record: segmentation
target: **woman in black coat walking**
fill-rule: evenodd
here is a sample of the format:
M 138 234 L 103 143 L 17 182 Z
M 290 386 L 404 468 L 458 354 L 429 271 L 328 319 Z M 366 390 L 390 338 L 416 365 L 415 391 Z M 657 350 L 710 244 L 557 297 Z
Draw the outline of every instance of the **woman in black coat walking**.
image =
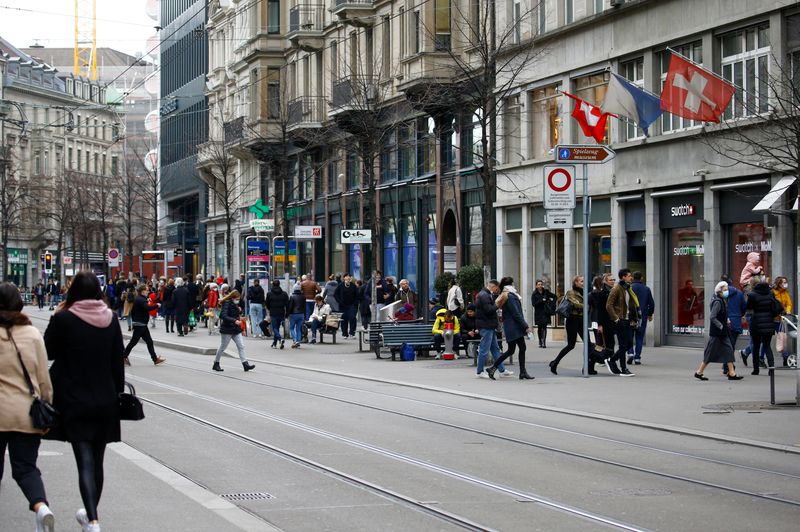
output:
M 76 517 L 86 531 L 99 531 L 97 507 L 99 503 L 104 483 L 103 462 L 106 444 L 121 440 L 118 406 L 118 394 L 123 391 L 124 377 L 122 335 L 118 321 L 103 301 L 97 276 L 90 272 L 79 272 L 72 281 L 64 303 L 52 317 L 44 335 L 48 358 L 53 361 L 50 371 L 54 389 L 54 406 L 60 413 L 60 427 L 47 437 L 71 443 L 77 465 L 80 491 L 84 507 L 79 510 Z
M 714 295 L 711 301 L 709 315 L 710 321 L 709 338 L 704 351 L 704 359 L 693 376 L 703 382 L 709 379 L 703 375 L 705 368 L 711 363 L 722 363 L 727 365 L 727 380 L 739 380 L 743 378 L 735 373 L 734 360 L 734 352 L 730 336 L 730 328 L 727 310 L 727 300 L 729 293 L 727 282 L 721 281 L 716 285 Z
M 130 314 L 132 320 L 133 334 L 129 342 L 124 351 L 124 364 L 130 367 L 129 355 L 135 345 L 138 343 L 139 339 L 144 339 L 149 353 L 154 364 L 159 365 L 166 361 L 166 359 L 157 355 L 155 351 L 153 342 L 147 324 L 149 320 L 149 313 L 158 309 L 158 304 L 151 305 L 146 296 L 149 288 L 143 284 L 138 286 L 138 294 L 135 298 L 133 304 Z
M 771 347 L 771 341 L 775 331 L 775 318 L 781 315 L 783 310 L 782 306 L 775 297 L 767 282 L 758 282 L 747 298 L 746 309 L 753 312 L 750 323 L 750 332 L 753 342 L 753 353 L 759 353 L 763 345 L 769 369 L 774 367 L 774 359 Z M 752 375 L 759 375 L 759 367 L 754 357 Z
M 178 336 L 181 337 L 188 334 L 189 317 L 189 313 L 193 308 L 194 302 L 183 278 L 179 277 L 175 279 L 175 289 L 171 296 L 173 308 L 174 321 L 178 328 Z
M 485 370 L 493 381 L 494 375 L 500 365 L 508 358 L 514 354 L 515 349 L 519 349 L 519 360 L 520 368 L 519 379 L 534 379 L 526 371 L 525 362 L 526 346 L 524 337 L 532 331 L 524 318 L 522 311 L 521 299 L 513 285 L 513 279 L 505 276 L 500 282 L 501 294 L 498 298 L 498 306 L 502 306 L 503 312 L 503 332 L 509 349 L 490 366 Z
M 221 342 L 216 354 L 212 369 L 219 372 L 224 371 L 220 365 L 220 360 L 224 351 L 232 339 L 237 346 L 239 357 L 245 372 L 255 369 L 255 365 L 249 363 L 246 357 L 242 337 L 241 319 L 242 319 L 241 309 L 239 305 L 240 301 L 240 294 L 236 289 L 224 297 L 221 301 L 220 324 L 219 330 L 221 338 Z
M 551 318 L 555 311 L 556 299 L 555 295 L 544 287 L 544 282 L 540 279 L 536 281 L 536 285 L 531 297 L 531 302 L 534 309 L 534 322 L 537 327 L 537 333 L 540 348 L 545 348 L 546 344 L 547 326 L 550 322 Z

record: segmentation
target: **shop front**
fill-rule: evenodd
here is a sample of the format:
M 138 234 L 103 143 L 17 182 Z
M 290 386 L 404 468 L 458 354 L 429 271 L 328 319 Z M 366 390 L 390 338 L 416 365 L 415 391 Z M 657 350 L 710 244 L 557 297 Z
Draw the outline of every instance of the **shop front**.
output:
M 738 283 L 742 271 L 747 262 L 747 256 L 751 253 L 759 253 L 760 263 L 768 277 L 772 279 L 785 273 L 773 271 L 772 248 L 772 228 L 764 224 L 764 211 L 754 212 L 752 209 L 761 198 L 768 192 L 769 188 L 754 187 L 740 190 L 724 190 L 719 193 L 720 213 L 720 222 L 723 228 L 724 248 L 723 260 L 730 278 L 739 289 L 744 288 Z
M 703 346 L 705 307 L 704 278 L 705 241 L 703 231 L 698 231 L 697 222 L 703 215 L 703 194 L 687 194 L 663 197 L 659 199 L 659 218 L 664 242 L 666 246 L 667 286 L 666 295 L 667 315 L 665 335 L 666 343 L 671 345 L 694 346 Z
M 28 287 L 28 249 L 8 248 L 8 256 L 6 276 L 6 280 L 14 283 L 19 287 Z

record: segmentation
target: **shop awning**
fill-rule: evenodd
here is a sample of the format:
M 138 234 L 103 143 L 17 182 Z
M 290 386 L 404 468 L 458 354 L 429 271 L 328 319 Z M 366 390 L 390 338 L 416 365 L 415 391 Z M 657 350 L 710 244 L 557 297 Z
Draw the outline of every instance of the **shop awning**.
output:
M 781 178 L 752 210 L 755 211 L 765 211 L 770 209 L 774 204 L 790 187 L 796 180 L 796 177 L 792 176 L 786 176 Z M 793 207 L 793 210 L 797 210 L 798 204 L 796 200 Z

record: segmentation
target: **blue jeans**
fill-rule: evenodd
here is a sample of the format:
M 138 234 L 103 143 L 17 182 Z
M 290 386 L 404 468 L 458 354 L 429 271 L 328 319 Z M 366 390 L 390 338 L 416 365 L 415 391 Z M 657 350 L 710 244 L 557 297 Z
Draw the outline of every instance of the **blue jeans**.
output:
M 639 328 L 635 332 L 635 345 L 628 350 L 628 354 L 633 355 L 636 360 L 641 359 L 641 355 L 643 347 L 646 329 L 648 320 L 646 316 L 642 318 Z
M 479 346 L 479 350 L 477 364 L 477 374 L 481 374 L 484 370 L 487 353 L 491 350 L 492 355 L 495 360 L 499 360 L 501 353 L 497 342 L 496 331 L 497 330 L 489 328 L 482 328 L 478 330 L 481 338 Z M 497 368 L 501 373 L 505 371 L 505 366 L 501 363 Z
M 354 336 L 356 331 L 356 308 L 353 304 L 342 308 L 342 333 L 343 337 Z
M 306 321 L 307 321 L 313 312 L 314 308 L 315 302 L 314 300 L 306 300 L 305 307 L 305 315 L 304 317 Z
M 273 345 L 282 340 L 282 337 L 280 332 L 283 322 L 284 317 L 275 316 L 271 316 L 271 325 L 273 333 Z
M 313 319 L 308 322 L 311 332 L 311 339 L 316 339 L 317 332 L 320 328 L 326 326 L 322 320 Z
M 751 328 L 751 324 L 752 314 L 746 314 L 745 319 L 747 324 L 749 335 L 749 341 L 748 345 L 744 350 L 745 355 L 750 356 L 753 352 L 753 338 Z M 763 360 L 765 356 L 765 350 L 763 345 L 762 345 L 760 357 Z M 735 349 L 735 343 L 734 346 Z
M 291 314 L 289 320 L 290 326 L 290 330 L 292 338 L 295 343 L 300 343 L 302 336 L 302 326 L 304 319 L 304 314 L 300 313 Z
M 251 324 L 253 336 L 262 336 L 263 334 L 259 326 L 259 325 L 263 319 L 263 304 L 249 303 L 249 313 Z

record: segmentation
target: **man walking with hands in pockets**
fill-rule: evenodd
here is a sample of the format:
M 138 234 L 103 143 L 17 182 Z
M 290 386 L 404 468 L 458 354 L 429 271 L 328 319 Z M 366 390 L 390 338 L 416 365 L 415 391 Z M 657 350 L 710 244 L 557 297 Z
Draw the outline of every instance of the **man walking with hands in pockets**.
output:
M 633 331 L 638 327 L 641 317 L 639 301 L 631 286 L 633 278 L 630 269 L 624 268 L 618 271 L 618 283 L 611 290 L 608 296 L 606 307 L 609 317 L 614 324 L 614 332 L 617 338 L 617 349 L 610 361 L 605 361 L 610 371 L 614 372 L 615 362 L 619 362 L 619 375 L 625 377 L 631 377 L 635 375 L 626 367 L 626 353 L 633 343 Z

